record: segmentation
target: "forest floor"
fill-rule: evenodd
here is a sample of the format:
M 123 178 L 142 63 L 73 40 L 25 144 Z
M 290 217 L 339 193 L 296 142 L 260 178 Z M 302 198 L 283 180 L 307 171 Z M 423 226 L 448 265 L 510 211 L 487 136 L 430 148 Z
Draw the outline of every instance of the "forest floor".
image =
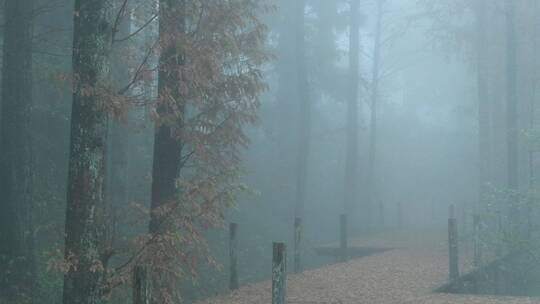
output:
M 358 304 L 362 303 L 379 304 L 451 304 L 480 303 L 484 304 L 499 303 L 515 304 L 540 303 L 540 298 L 460 295 L 433 293 L 433 290 L 445 284 L 448 279 L 448 258 L 446 236 L 444 231 L 433 232 L 428 235 L 423 231 L 405 231 L 403 232 L 391 232 L 351 241 L 349 246 L 376 247 L 390 247 L 395 249 L 378 254 L 328 266 L 294 275 L 289 275 L 287 282 L 287 303 L 296 304 Z M 238 290 L 228 294 L 208 299 L 198 304 L 228 304 L 237 303 L 264 304 L 271 303 L 271 281 L 243 286 Z M 461 266 L 462 274 L 472 270 L 468 246 L 461 246 Z

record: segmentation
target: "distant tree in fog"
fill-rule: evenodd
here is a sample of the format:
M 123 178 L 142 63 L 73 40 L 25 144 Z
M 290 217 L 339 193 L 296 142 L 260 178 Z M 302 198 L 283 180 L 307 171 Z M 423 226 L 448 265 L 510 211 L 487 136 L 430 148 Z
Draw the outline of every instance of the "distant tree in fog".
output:
M 4 13 L 5 17 L 3 41 L 2 92 L 0 119 L 0 202 L 0 289 L 0 302 L 17 303 L 30 303 L 36 275 L 34 253 L 33 203 L 31 194 L 32 166 L 32 161 L 30 140 L 31 136 L 30 122 L 32 102 L 32 49 L 33 35 L 34 1 L 6 0 Z
M 370 125 L 369 148 L 368 173 L 368 198 L 372 211 L 374 211 L 375 204 L 378 202 L 381 216 L 383 213 L 383 207 L 382 203 L 379 199 L 378 194 L 379 186 L 377 180 L 377 165 L 376 163 L 378 134 L 377 133 L 377 111 L 379 96 L 380 67 L 381 53 L 381 40 L 382 30 L 383 8 L 384 0 L 376 0 L 376 13 L 375 30 L 373 50 L 373 59 L 371 75 L 370 100 Z
M 476 65 L 477 81 L 478 115 L 478 176 L 479 180 L 478 195 L 478 203 L 475 209 L 479 213 L 479 207 L 487 200 L 488 184 L 490 180 L 488 170 L 490 163 L 490 102 L 488 98 L 488 78 L 487 71 L 489 62 L 487 32 L 487 26 L 488 8 L 486 0 L 476 0 L 474 8 L 476 28 Z
M 312 110 L 310 96 L 308 79 L 307 58 L 305 35 L 305 0 L 297 0 L 295 7 L 295 25 L 296 45 L 295 49 L 297 74 L 297 88 L 298 108 L 297 140 L 298 144 L 297 152 L 296 191 L 296 196 L 295 217 L 299 219 L 303 217 L 307 193 L 308 162 L 311 132 L 311 112 Z M 300 266 L 295 264 L 297 272 Z M 302 227 L 296 227 L 301 231 Z M 301 244 L 295 244 L 298 248 Z M 296 248 L 297 252 L 301 249 Z
M 360 17 L 359 0 L 350 0 L 350 22 L 349 45 L 349 72 L 348 81 L 347 112 L 346 130 L 347 134 L 345 169 L 345 182 L 344 213 L 347 213 L 357 208 L 358 200 L 358 195 L 357 190 L 359 186 L 358 172 L 359 130 L 360 126 L 359 121 L 359 90 L 360 40 Z M 367 208 L 363 211 L 370 215 L 370 210 Z
M 518 139 L 519 135 L 518 116 L 517 76 L 517 65 L 516 50 L 517 44 L 515 24 L 515 15 L 516 13 L 514 0 L 505 0 L 506 36 L 506 96 L 507 150 L 507 186 L 510 194 L 508 198 L 512 201 L 518 198 L 515 194 L 519 191 L 518 153 Z M 510 209 L 510 216 L 513 216 L 514 211 Z M 514 205 L 511 201 L 510 205 Z

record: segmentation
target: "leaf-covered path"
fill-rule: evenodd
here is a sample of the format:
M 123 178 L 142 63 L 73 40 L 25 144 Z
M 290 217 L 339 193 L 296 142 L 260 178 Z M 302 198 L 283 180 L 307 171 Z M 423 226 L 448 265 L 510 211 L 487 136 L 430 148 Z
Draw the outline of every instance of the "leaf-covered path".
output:
M 515 304 L 540 303 L 540 299 L 521 297 L 503 297 L 435 294 L 431 291 L 447 282 L 448 275 L 448 258 L 444 231 L 428 235 L 411 232 L 391 233 L 354 241 L 351 245 L 364 246 L 391 247 L 396 249 L 379 254 L 325 267 L 295 275 L 289 275 L 287 283 L 287 295 L 288 303 L 309 304 L 351 304 L 370 303 L 393 304 L 404 303 L 408 304 L 479 303 L 504 303 Z M 237 291 L 200 302 L 202 304 L 225 304 L 236 303 L 265 304 L 271 303 L 271 283 L 267 281 L 242 287 Z M 469 261 L 464 261 L 460 267 L 466 272 L 471 269 Z M 467 256 L 467 250 L 462 250 L 461 256 Z

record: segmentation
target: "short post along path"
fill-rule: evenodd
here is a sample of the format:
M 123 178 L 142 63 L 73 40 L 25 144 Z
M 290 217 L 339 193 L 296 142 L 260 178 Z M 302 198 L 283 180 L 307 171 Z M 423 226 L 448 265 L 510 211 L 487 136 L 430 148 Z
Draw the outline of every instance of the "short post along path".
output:
M 433 293 L 433 290 L 448 282 L 448 247 L 446 231 L 442 230 L 428 234 L 424 231 L 412 231 L 388 232 L 349 241 L 351 246 L 390 248 L 394 249 L 378 254 L 303 272 L 299 274 L 289 274 L 287 282 L 287 303 L 310 304 L 431 304 L 492 304 L 517 304 L 540 303 L 540 298 L 460 295 Z M 271 304 L 271 281 L 247 285 L 231 293 L 202 301 L 198 304 Z M 461 245 L 460 250 L 460 270 L 465 274 L 472 269 L 471 263 L 472 247 Z

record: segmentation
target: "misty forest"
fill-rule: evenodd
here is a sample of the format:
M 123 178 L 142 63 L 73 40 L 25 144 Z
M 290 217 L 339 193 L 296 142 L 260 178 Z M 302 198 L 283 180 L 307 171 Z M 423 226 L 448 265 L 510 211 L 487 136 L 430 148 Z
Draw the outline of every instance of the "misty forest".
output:
M 540 303 L 540 0 L 0 0 L 0 92 L 0 304 L 288 304 L 369 304 Z

